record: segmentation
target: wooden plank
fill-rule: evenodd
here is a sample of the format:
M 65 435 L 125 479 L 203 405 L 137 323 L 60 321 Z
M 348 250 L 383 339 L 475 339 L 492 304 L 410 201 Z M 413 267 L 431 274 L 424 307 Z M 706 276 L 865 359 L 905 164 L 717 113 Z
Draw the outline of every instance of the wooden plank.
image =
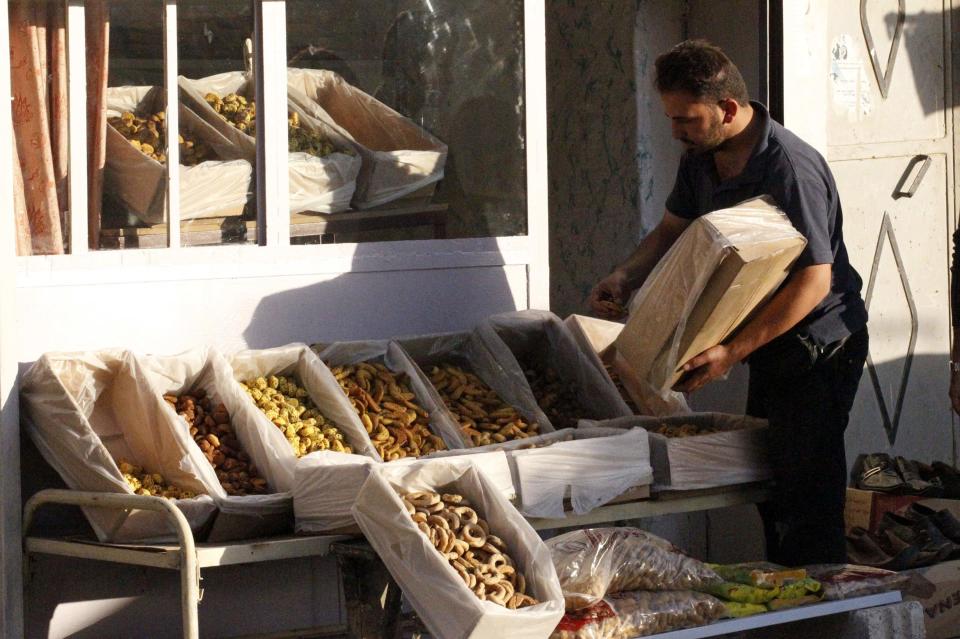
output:
M 430 204 L 419 203 L 395 208 L 348 211 L 330 214 L 292 214 L 290 219 L 291 237 L 305 237 L 341 233 L 359 233 L 375 230 L 432 225 L 437 229 L 445 225 L 449 205 L 445 204 Z M 187 221 L 181 224 L 182 246 L 195 246 L 234 243 L 241 241 L 256 243 L 256 220 L 243 221 L 237 216 L 221 216 Z M 157 224 L 151 226 L 135 227 L 105 228 L 101 230 L 101 241 L 103 249 L 131 248 L 161 248 L 166 246 L 166 224 Z

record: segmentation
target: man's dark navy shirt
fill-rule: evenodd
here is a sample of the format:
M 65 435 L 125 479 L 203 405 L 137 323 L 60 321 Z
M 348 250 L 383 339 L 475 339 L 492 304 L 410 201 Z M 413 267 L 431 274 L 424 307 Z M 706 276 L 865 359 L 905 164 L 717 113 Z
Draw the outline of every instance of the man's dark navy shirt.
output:
M 680 217 L 692 220 L 713 211 L 732 207 L 741 202 L 762 195 L 771 195 L 796 228 L 807 240 L 807 245 L 793 266 L 793 271 L 815 264 L 832 264 L 831 292 L 788 334 L 797 333 L 808 338 L 818 345 L 824 346 L 851 335 L 867 324 L 867 313 L 860 292 L 863 281 L 849 262 L 842 234 L 842 211 L 836 184 L 826 161 L 814 148 L 771 119 L 765 106 L 756 102 L 750 102 L 757 116 L 761 117 L 762 133 L 744 169 L 739 175 L 724 181 L 719 178 L 712 153 L 685 154 L 681 160 L 674 188 L 666 202 L 666 210 Z

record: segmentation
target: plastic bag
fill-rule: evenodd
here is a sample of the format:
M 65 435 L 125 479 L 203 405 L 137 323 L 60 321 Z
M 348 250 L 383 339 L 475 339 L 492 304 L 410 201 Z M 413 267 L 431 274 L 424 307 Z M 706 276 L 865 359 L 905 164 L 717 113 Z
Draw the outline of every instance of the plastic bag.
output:
M 676 590 L 701 590 L 708 584 L 721 582 L 719 576 L 702 562 L 687 556 L 669 542 L 640 529 L 623 527 L 576 530 L 551 539 L 546 542 L 554 561 L 568 610 L 576 610 L 590 606 L 610 594 L 640 589 L 653 591 Z
M 589 608 L 565 614 L 550 639 L 616 639 L 652 635 L 680 629 L 706 625 L 724 616 L 725 610 L 723 603 L 709 595 L 688 591 L 657 592 L 636 591 L 611 594 Z
M 642 428 L 624 432 L 618 431 L 607 437 L 580 433 L 578 439 L 553 443 L 546 447 L 510 452 L 510 457 L 517 469 L 522 513 L 535 517 L 561 518 L 565 516 L 564 498 L 569 496 L 571 507 L 576 514 L 584 514 L 613 499 L 634 486 L 651 484 L 653 478 L 647 434 Z
M 355 528 L 355 523 L 351 510 L 363 483 L 379 464 L 372 459 L 324 451 L 311 454 L 301 459 L 296 467 L 293 491 L 293 499 L 296 531 L 306 533 L 323 533 L 352 532 Z M 446 461 L 459 469 L 475 466 L 505 499 L 513 499 L 515 492 L 506 455 L 501 451 L 453 456 Z M 417 464 L 433 462 L 436 456 L 418 458 L 405 458 L 388 464 L 406 467 Z
M 223 397 L 236 392 L 236 386 L 230 367 L 223 355 L 212 349 L 203 348 L 168 357 L 146 356 L 141 358 L 146 380 L 155 388 L 158 395 L 176 395 L 203 390 L 214 403 L 221 403 Z M 219 512 L 211 534 L 211 540 L 224 541 L 230 538 L 249 538 L 263 533 L 265 523 L 273 516 L 289 515 L 292 511 L 292 495 L 288 492 L 280 492 L 272 485 L 273 494 L 253 495 L 229 495 L 221 485 L 212 464 L 206 464 L 200 476 L 217 505 Z M 232 414 L 230 423 L 235 436 L 255 467 L 262 467 L 258 459 L 264 450 L 256 423 L 243 422 Z M 186 431 L 189 424 L 165 402 L 161 417 L 168 422 L 171 429 Z M 287 517 L 274 517 L 275 527 L 281 528 L 288 524 Z
M 288 73 L 288 89 L 291 102 L 321 120 L 330 119 L 349 133 L 362 160 L 362 164 L 353 201 L 357 208 L 368 208 L 384 204 L 420 190 L 443 179 L 448 147 L 428 132 L 386 105 L 348 83 L 338 74 L 327 70 L 289 68 Z
M 480 473 L 470 466 L 460 467 L 447 460 L 432 460 L 407 467 L 382 464 L 363 485 L 352 511 L 361 529 L 431 633 L 438 637 L 497 639 L 504 637 L 532 639 L 547 636 L 563 615 L 563 599 L 549 552 L 536 532 Z M 399 492 L 428 491 L 459 494 L 469 500 L 477 514 L 488 522 L 490 532 L 502 539 L 516 565 L 525 576 L 528 593 L 541 603 L 514 611 L 478 598 L 467 586 L 445 557 L 438 552 L 425 534 L 420 531 L 401 501 Z
M 699 489 L 766 480 L 773 476 L 767 457 L 766 439 L 768 421 L 750 416 L 715 413 L 693 413 L 688 415 L 663 417 L 636 416 L 602 421 L 581 420 L 578 428 L 645 428 L 649 433 L 650 457 L 653 468 L 655 486 L 662 491 Z M 695 433 L 703 429 L 711 432 L 680 437 L 667 437 L 656 432 L 663 425 L 674 427 L 687 427 Z
M 720 577 L 727 581 L 764 588 L 780 587 L 787 583 L 807 578 L 807 571 L 802 568 L 787 568 L 774 563 L 758 561 L 732 564 L 708 564 Z
M 178 109 L 180 134 L 206 144 L 219 159 L 180 168 L 180 216 L 182 220 L 235 215 L 240 215 L 250 196 L 253 171 L 252 160 L 239 157 L 231 141 L 182 103 Z M 113 126 L 106 126 L 105 190 L 113 194 L 141 220 L 149 224 L 165 223 L 167 180 L 165 166 L 135 148 Z M 124 111 L 147 116 L 167 109 L 162 88 L 147 86 L 110 87 L 106 94 L 107 117 L 121 116 Z
M 867 566 L 844 564 L 818 564 L 806 566 L 808 576 L 821 583 L 824 600 L 838 600 L 903 589 L 907 587 L 911 579 L 911 575 L 905 572 L 901 573 Z
M 676 393 L 671 389 L 680 378 L 679 367 L 704 350 L 722 342 L 744 322 L 750 313 L 775 291 L 787 276 L 790 267 L 805 245 L 805 240 L 768 195 L 702 216 L 683 233 L 658 263 L 629 303 L 630 317 L 615 343 L 616 349 L 638 376 L 642 391 L 652 399 L 643 403 L 653 406 L 658 398 L 668 405 L 676 402 Z M 744 264 L 743 268 L 721 273 L 721 265 L 729 263 L 731 267 Z M 737 291 L 735 295 L 724 295 L 729 290 Z
M 358 147 L 348 133 L 323 116 L 322 110 L 308 112 L 303 106 L 288 100 L 288 110 L 297 113 L 302 127 L 321 133 L 334 145 L 336 151 L 321 158 L 300 152 L 288 154 L 289 205 L 291 214 L 303 212 L 334 213 L 349 209 L 356 187 L 361 165 Z M 182 100 L 235 146 L 239 156 L 252 163 L 256 163 L 256 138 L 240 130 L 222 119 L 203 97 L 211 92 L 221 96 L 234 92 L 250 100 L 254 99 L 253 78 L 241 71 L 220 74 L 199 79 L 178 78 Z
M 475 330 L 498 362 L 509 362 L 511 367 L 519 366 L 523 370 L 524 365 L 540 368 L 549 367 L 560 376 L 562 383 L 573 389 L 583 414 L 547 416 L 554 430 L 574 426 L 579 418 L 602 419 L 632 415 L 632 411 L 627 406 L 610 380 L 579 347 L 560 319 L 549 311 L 525 310 L 494 315 L 481 322 Z M 537 397 L 538 404 L 544 402 L 545 398 Z
M 208 463 L 186 434 L 174 429 L 162 418 L 164 401 L 144 379 L 144 372 L 132 353 L 120 350 L 106 350 L 97 352 L 45 354 L 24 374 L 21 385 L 21 406 L 26 430 L 47 462 L 58 472 L 70 488 L 87 491 L 134 494 L 117 466 L 121 460 L 142 466 L 147 472 L 160 473 L 172 485 L 198 493 L 198 498 L 174 500 L 175 505 L 183 512 L 194 534 L 199 536 L 215 513 L 215 504 L 201 478 Z M 178 537 L 164 514 L 155 511 L 84 508 L 84 512 L 100 541 L 119 542 L 172 541 Z
M 503 402 L 516 410 L 530 424 L 537 423 L 540 434 L 554 430 L 536 402 L 521 369 L 512 362 L 495 359 L 475 333 L 459 332 L 402 339 L 397 342 L 429 379 L 431 367 L 441 364 L 450 364 L 458 366 L 475 375 L 496 393 Z M 473 448 L 472 439 L 464 434 L 464 442 Z M 439 405 L 445 405 L 441 394 L 436 393 Z
M 339 429 L 355 454 L 379 461 L 379 457 L 332 374 L 305 344 L 292 344 L 287 346 L 263 350 L 249 350 L 234 354 L 230 363 L 236 382 L 251 380 L 261 376 L 276 375 L 296 375 L 321 413 Z M 252 449 L 248 451 L 270 484 L 281 491 L 292 491 L 295 468 L 298 459 L 286 437 L 254 403 L 238 383 L 225 390 L 222 400 L 231 415 L 241 423 L 255 425 L 258 433 L 243 442 L 251 441 Z
M 416 395 L 416 403 L 429 413 L 429 427 L 434 434 L 442 438 L 448 449 L 465 448 L 466 444 L 461 436 L 459 428 L 440 401 L 437 395 L 424 375 L 399 345 L 388 340 L 339 342 L 321 347 L 315 345 L 314 349 L 319 351 L 320 359 L 331 367 L 356 364 L 362 362 L 374 362 L 382 364 L 395 373 L 405 374 L 411 391 Z M 360 421 L 355 411 L 351 407 L 351 412 L 359 425 Z

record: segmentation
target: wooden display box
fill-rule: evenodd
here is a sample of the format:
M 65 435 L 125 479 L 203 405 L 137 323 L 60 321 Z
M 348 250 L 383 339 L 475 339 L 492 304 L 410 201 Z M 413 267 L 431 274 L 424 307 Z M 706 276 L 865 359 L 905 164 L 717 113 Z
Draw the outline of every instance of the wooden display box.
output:
M 845 528 L 848 533 L 853 527 L 860 527 L 872 532 L 876 532 L 877 526 L 885 513 L 897 511 L 923 499 L 923 497 L 915 495 L 898 495 L 875 491 L 870 491 L 853 488 L 846 488 L 846 501 L 844 514 Z

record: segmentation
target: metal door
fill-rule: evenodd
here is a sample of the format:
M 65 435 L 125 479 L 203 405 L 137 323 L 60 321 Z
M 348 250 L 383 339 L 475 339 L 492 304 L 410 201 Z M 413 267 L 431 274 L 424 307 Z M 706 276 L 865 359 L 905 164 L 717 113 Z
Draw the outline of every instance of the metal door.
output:
M 853 411 L 847 437 L 848 458 L 860 453 L 886 450 L 915 459 L 956 461 L 956 435 L 948 396 L 949 322 L 949 261 L 955 217 L 953 213 L 954 159 L 951 66 L 950 0 L 845 0 L 818 4 L 825 15 L 829 71 L 826 111 L 826 155 L 836 176 L 843 205 L 845 238 L 852 262 L 864 280 L 864 295 L 869 307 L 870 357 Z

